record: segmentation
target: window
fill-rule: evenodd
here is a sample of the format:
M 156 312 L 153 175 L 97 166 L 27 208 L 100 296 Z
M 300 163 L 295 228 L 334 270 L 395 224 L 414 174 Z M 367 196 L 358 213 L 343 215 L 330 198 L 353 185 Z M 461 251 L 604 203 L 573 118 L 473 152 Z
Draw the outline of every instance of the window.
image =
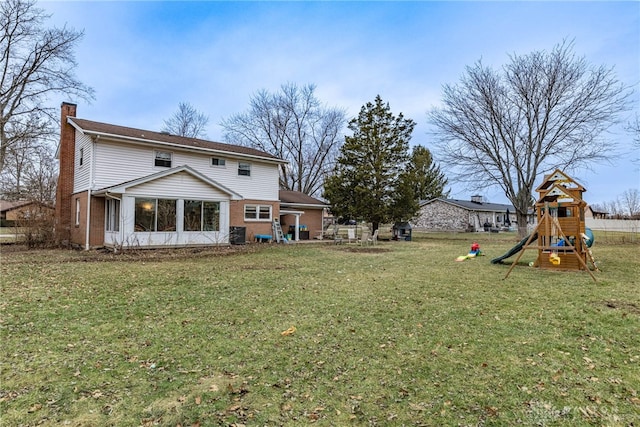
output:
M 251 164 L 249 163 L 239 162 L 238 165 L 238 175 L 241 176 L 251 176 Z
M 106 231 L 119 231 L 120 209 L 120 200 L 114 199 L 106 199 Z
M 155 161 L 154 165 L 156 166 L 163 167 L 171 167 L 172 161 L 172 154 L 171 152 L 161 151 L 155 151 Z
M 226 165 L 226 160 L 222 158 L 215 158 L 215 157 L 211 159 L 211 164 L 212 166 L 223 167 Z
M 81 212 L 80 199 L 76 199 L 75 221 L 75 225 L 78 226 L 80 225 L 80 218 Z
M 141 232 L 168 231 L 176 231 L 176 200 L 143 198 L 135 198 L 135 231 Z
M 193 200 L 185 200 L 184 205 L 184 231 L 219 231 L 220 227 L 220 202 L 213 202 Z
M 245 205 L 244 216 L 246 220 L 262 220 L 271 221 L 271 211 L 272 207 L 269 205 Z
M 84 161 L 84 148 L 80 148 L 79 153 L 79 166 L 82 166 Z

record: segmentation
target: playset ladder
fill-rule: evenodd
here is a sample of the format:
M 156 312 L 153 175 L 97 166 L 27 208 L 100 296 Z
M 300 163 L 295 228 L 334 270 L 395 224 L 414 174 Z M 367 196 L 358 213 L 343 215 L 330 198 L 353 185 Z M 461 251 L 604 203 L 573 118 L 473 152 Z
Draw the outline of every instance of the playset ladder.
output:
M 277 243 L 288 243 L 288 241 L 285 237 L 282 230 L 279 220 L 275 219 L 272 224 L 272 229 Z

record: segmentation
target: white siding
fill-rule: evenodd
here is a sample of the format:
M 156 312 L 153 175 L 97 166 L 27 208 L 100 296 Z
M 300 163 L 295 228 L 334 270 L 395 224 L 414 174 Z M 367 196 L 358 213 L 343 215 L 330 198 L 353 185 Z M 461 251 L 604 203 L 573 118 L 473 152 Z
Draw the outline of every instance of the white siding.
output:
M 203 200 L 228 200 L 230 196 L 215 188 L 186 172 L 181 172 L 166 177 L 142 184 L 127 189 L 127 195 L 151 195 L 154 197 L 179 198 L 183 197 L 192 199 Z
M 211 159 L 213 155 L 174 150 L 166 147 L 164 150 L 173 152 L 172 167 L 187 165 L 213 180 L 238 193 L 247 199 L 269 200 L 273 201 L 278 200 L 279 178 L 278 166 L 274 164 L 251 161 L 251 177 L 237 176 L 238 160 L 225 156 L 226 163 L 224 167 L 211 167 Z M 154 166 L 154 148 L 129 144 L 103 141 L 97 143 L 94 177 L 94 189 L 101 189 L 165 170 L 164 168 Z
M 90 175 L 91 161 L 93 157 L 92 148 L 93 145 L 90 137 L 77 131 L 75 136 L 74 171 L 74 193 L 76 192 L 85 191 L 90 188 Z M 83 165 L 80 167 L 80 150 L 83 149 Z

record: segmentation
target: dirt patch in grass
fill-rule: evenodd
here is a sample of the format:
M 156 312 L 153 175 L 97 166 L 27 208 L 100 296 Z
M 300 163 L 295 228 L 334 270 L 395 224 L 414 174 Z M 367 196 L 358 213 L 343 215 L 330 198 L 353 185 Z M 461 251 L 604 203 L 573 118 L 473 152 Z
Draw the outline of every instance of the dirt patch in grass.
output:
M 599 303 L 610 309 L 620 310 L 637 315 L 640 315 L 640 306 L 634 303 L 622 301 L 614 300 L 606 300 Z
M 392 251 L 388 248 L 372 247 L 367 247 L 345 246 L 339 246 L 332 249 L 338 251 L 354 253 L 386 253 Z
M 14 245 L 10 247 L 2 246 L 3 263 L 22 263 L 28 260 L 29 264 L 57 262 L 61 263 L 78 262 L 105 262 L 154 261 L 216 257 L 257 252 L 263 249 L 252 245 L 240 245 L 187 248 L 155 249 L 132 249 L 116 253 L 109 249 L 104 248 L 87 251 L 68 249 L 30 250 L 23 245 Z

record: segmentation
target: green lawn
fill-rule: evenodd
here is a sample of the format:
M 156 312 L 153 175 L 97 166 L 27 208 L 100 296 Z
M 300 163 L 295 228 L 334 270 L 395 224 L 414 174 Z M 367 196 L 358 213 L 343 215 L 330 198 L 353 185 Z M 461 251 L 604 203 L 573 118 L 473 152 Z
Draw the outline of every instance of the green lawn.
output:
M 93 426 L 320 425 L 446 425 L 631 426 L 640 421 L 640 246 L 618 238 L 596 239 L 593 251 L 600 268 L 596 282 L 585 272 L 542 271 L 525 265 L 535 258 L 535 251 L 527 251 L 508 279 L 503 280 L 509 266 L 489 264 L 490 259 L 505 252 L 519 239 L 511 233 L 497 234 L 416 235 L 413 242 L 382 242 L 374 248 L 351 245 L 264 245 L 216 250 L 142 251 L 118 255 L 96 252 L 2 250 L 0 425 Z M 459 262 L 454 258 L 467 253 L 475 237 L 486 256 Z M 295 333 L 281 335 L 293 326 Z

